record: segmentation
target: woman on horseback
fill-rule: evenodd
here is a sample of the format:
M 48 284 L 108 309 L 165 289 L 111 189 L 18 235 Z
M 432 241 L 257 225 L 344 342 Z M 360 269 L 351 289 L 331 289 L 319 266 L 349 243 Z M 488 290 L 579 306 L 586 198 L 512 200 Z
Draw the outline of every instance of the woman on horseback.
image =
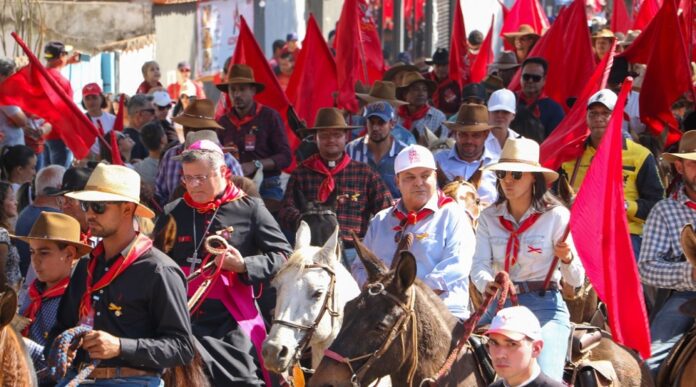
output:
M 570 213 L 546 188 L 559 177 L 556 172 L 542 167 L 539 163 L 539 145 L 531 139 L 511 139 L 506 140 L 499 162 L 483 168 L 495 172 L 497 179 L 498 200 L 493 205 L 482 212 L 477 231 L 477 241 L 471 277 L 478 290 L 482 292 L 495 293 L 499 287 L 493 281 L 495 273 L 502 270 L 506 271 L 516 286 L 520 304 L 529 308 L 541 322 L 544 345 L 539 360 L 542 371 L 552 378 L 561 381 L 567 351 L 570 328 L 569 312 L 559 291 L 561 279 L 569 287 L 578 287 L 584 282 L 584 270 L 579 260 L 570 235 L 566 237 Z M 489 323 L 496 310 L 489 310 L 481 320 L 481 324 Z

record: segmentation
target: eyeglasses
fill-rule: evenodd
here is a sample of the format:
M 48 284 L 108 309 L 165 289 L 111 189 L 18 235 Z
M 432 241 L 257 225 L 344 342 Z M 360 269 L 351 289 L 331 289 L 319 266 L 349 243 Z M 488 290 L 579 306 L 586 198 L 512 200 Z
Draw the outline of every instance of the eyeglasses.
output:
M 539 82 L 542 80 L 543 76 L 535 74 L 528 74 L 524 73 L 526 74 L 522 74 L 522 79 L 527 82 L 535 82 L 533 83 Z
M 76 199 L 75 199 L 64 196 L 57 196 L 56 199 L 57 204 L 62 207 L 67 206 L 72 206 L 76 204 L 80 205 Z
M 210 177 L 210 175 L 182 175 L 181 179 L 185 184 L 190 185 L 195 185 L 205 183 Z
M 80 201 L 80 207 L 83 212 L 87 212 L 90 208 L 94 213 L 99 215 L 104 214 L 106 210 L 106 206 L 110 204 L 117 204 L 122 202 L 114 201 Z
M 157 110 L 161 111 L 165 111 L 170 109 L 171 107 L 171 105 L 166 105 L 168 106 L 157 106 Z
M 495 174 L 498 179 L 502 180 L 507 176 L 508 172 L 511 173 L 512 178 L 515 180 L 519 180 L 522 178 L 523 172 L 519 171 L 505 171 L 497 170 L 499 171 L 495 171 Z
M 143 109 L 137 112 L 147 112 L 151 114 L 154 114 L 155 113 L 155 109 L 151 108 L 147 109 Z

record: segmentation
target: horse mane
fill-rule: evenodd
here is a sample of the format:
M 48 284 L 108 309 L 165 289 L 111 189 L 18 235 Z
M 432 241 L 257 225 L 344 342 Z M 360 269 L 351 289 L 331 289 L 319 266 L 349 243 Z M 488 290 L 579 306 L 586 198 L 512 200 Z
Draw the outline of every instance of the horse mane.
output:
M 322 248 L 314 246 L 307 246 L 293 252 L 285 263 L 280 269 L 276 275 L 276 278 L 286 271 L 295 270 L 300 273 L 304 270 L 305 266 L 312 264 L 313 262 L 311 258 Z

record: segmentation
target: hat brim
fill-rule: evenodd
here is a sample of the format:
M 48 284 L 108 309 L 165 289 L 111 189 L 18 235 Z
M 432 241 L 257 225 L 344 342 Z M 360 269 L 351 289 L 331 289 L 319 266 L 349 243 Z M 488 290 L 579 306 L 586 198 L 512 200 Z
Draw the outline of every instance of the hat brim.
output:
M 77 251 L 77 259 L 91 252 L 93 248 L 91 246 L 78 242 L 58 238 L 40 237 L 22 236 L 10 235 L 11 238 L 22 241 L 28 243 L 32 240 L 37 240 L 54 242 L 59 243 L 64 243 L 75 247 Z
M 513 45 L 514 47 L 514 42 L 515 38 L 525 36 L 533 36 L 537 41 L 540 37 L 540 35 L 535 33 L 523 32 L 512 32 L 514 33 L 509 33 L 503 34 L 503 36 L 509 44 Z
M 411 71 L 420 72 L 419 68 L 414 65 L 413 65 L 407 64 L 409 65 L 403 65 L 391 68 L 386 71 L 383 75 L 383 80 L 392 81 L 393 81 L 395 77 L 399 72 L 406 71 Z
M 223 92 L 228 92 L 229 86 L 234 84 L 241 85 L 245 84 L 247 85 L 251 85 L 255 86 L 257 94 L 261 92 L 265 89 L 265 85 L 257 82 L 251 82 L 247 80 L 230 80 L 229 82 L 217 84 L 215 85 L 217 89 Z
M 497 104 L 499 105 L 492 106 L 488 108 L 488 111 L 490 112 L 501 111 L 505 111 L 514 114 L 516 114 L 516 111 L 514 111 L 515 109 L 502 104 Z
M 494 128 L 495 126 L 489 124 L 467 125 L 455 122 L 448 122 L 446 121 L 442 123 L 448 128 L 453 131 L 472 132 L 478 132 L 488 130 Z
M 558 173 L 550 169 L 540 166 L 536 166 L 529 164 L 517 162 L 502 162 L 494 164 L 482 168 L 483 171 L 501 171 L 524 172 L 539 172 L 543 174 L 547 184 L 551 184 L 557 180 L 559 176 Z
M 362 126 L 320 126 L 316 127 L 313 127 L 305 129 L 311 131 L 327 130 L 331 129 L 350 130 L 355 129 L 362 128 Z
M 378 102 L 383 101 L 388 103 L 392 105 L 393 106 L 397 106 L 408 105 L 408 102 L 396 99 L 386 99 L 372 96 L 368 94 L 360 93 L 356 93 L 357 98 L 358 98 L 368 103 Z
M 67 193 L 72 191 L 68 190 L 62 190 L 57 188 L 51 187 L 45 187 L 44 192 L 47 196 L 52 197 L 62 196 Z
M 691 152 L 687 153 L 664 153 L 662 156 L 663 160 L 667 161 L 671 163 L 677 160 L 692 160 L 696 161 L 696 152 Z
M 215 129 L 224 130 L 224 128 L 220 125 L 213 119 L 204 119 L 186 116 L 181 114 L 172 119 L 172 121 L 181 125 L 188 128 L 203 129 Z
M 131 198 L 117 194 L 99 191 L 86 190 L 84 191 L 80 191 L 68 193 L 65 196 L 81 201 L 93 202 L 98 201 L 130 202 L 137 205 L 135 212 L 136 217 L 137 216 L 148 218 L 154 218 L 155 214 L 152 210 L 140 203 L 139 201 L 135 201 Z
M 522 64 L 497 64 L 493 63 L 492 65 L 491 63 L 491 67 L 495 68 L 499 70 L 505 70 L 516 69 L 522 66 L 520 65 Z
M 491 334 L 499 334 L 504 336 L 515 341 L 520 341 L 525 339 L 529 337 L 528 336 L 522 333 L 503 329 L 490 329 L 484 333 L 487 336 Z
M 428 79 L 418 79 L 406 85 L 400 86 L 402 87 L 397 87 L 397 93 L 406 93 L 409 87 L 417 83 L 421 82 L 425 83 L 428 89 L 428 92 L 429 96 L 433 96 L 432 95 L 435 91 L 437 87 L 437 85 L 432 81 Z

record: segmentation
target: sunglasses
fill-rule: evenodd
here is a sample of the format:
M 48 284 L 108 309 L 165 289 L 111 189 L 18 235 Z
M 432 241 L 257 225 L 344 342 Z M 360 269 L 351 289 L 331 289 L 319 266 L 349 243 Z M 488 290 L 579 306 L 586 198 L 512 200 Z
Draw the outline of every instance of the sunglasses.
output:
M 498 179 L 502 180 L 507 176 L 508 172 L 511 173 L 513 179 L 515 180 L 519 180 L 522 178 L 523 172 L 519 171 L 505 171 L 497 170 L 499 171 L 495 171 L 495 174 Z
M 80 207 L 83 212 L 87 212 L 90 208 L 94 213 L 99 215 L 104 214 L 106 210 L 106 206 L 109 204 L 117 204 L 123 202 L 113 201 L 105 201 L 101 202 L 97 201 L 80 201 Z
M 522 74 L 522 79 L 527 82 L 539 82 L 542 80 L 543 76 L 535 74 Z
M 171 105 L 166 105 L 168 106 L 157 106 L 157 108 L 159 111 L 163 111 L 168 110 L 171 108 Z
M 143 109 L 138 112 L 147 112 L 151 114 L 154 114 L 155 113 L 155 109 Z

